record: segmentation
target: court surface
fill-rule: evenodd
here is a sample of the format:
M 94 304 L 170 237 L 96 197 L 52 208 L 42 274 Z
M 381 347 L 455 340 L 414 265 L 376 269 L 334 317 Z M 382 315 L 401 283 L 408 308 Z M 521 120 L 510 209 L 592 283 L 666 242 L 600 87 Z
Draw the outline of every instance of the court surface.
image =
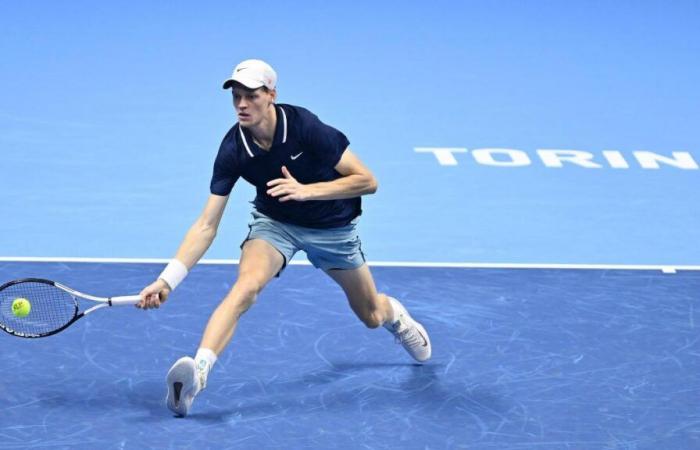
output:
M 380 180 L 378 194 L 364 198 L 359 231 L 379 288 L 401 299 L 431 333 L 434 358 L 416 366 L 385 330 L 368 330 L 353 316 L 338 287 L 298 257 L 243 318 L 232 344 L 219 360 L 190 417 L 176 420 L 164 406 L 164 376 L 175 359 L 194 352 L 209 314 L 236 279 L 239 244 L 247 233 L 253 189 L 238 181 L 213 246 L 162 310 L 145 312 L 130 308 L 98 312 L 48 339 L 24 340 L 0 334 L 0 448 L 485 449 L 700 449 L 700 203 L 700 88 L 700 7 L 696 1 L 660 2 L 372 2 L 348 2 L 283 2 L 236 4 L 215 1 L 194 7 L 186 2 L 101 3 L 7 2 L 0 6 L 0 85 L 0 282 L 28 276 L 50 278 L 87 293 L 110 296 L 137 293 L 158 275 L 206 201 L 213 160 L 223 135 L 235 122 L 230 95 L 219 87 L 238 61 L 253 57 L 268 60 L 279 72 L 278 102 L 304 106 L 347 134 L 353 150 Z
M 333 281 L 307 266 L 290 266 L 282 279 L 273 282 L 241 323 L 231 351 L 225 353 L 211 375 L 209 384 L 186 419 L 175 419 L 163 405 L 165 372 L 180 355 L 191 353 L 216 299 L 227 293 L 235 266 L 214 265 L 198 267 L 162 310 L 151 312 L 121 310 L 92 315 L 62 334 L 39 341 L 3 337 L 2 448 L 138 448 L 146 445 L 155 448 L 555 448 L 578 449 L 696 448 L 700 443 L 700 413 L 697 408 L 700 371 L 697 298 L 700 281 L 695 273 L 664 274 L 657 271 L 374 268 L 380 289 L 392 288 L 430 331 L 435 356 L 425 365 L 414 364 L 385 330 L 368 330 L 354 319 Z M 41 264 L 4 263 L 0 268 L 3 279 L 31 274 L 62 279 L 76 288 L 103 294 L 125 288 L 133 291 L 158 273 L 159 265 Z

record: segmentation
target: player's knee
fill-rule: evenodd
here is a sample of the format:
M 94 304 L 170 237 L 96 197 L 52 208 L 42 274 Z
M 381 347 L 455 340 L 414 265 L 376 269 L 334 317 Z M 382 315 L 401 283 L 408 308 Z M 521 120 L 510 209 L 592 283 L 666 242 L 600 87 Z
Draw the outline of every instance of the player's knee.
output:
M 238 292 L 241 297 L 254 301 L 257 296 L 263 288 L 263 284 L 258 281 L 253 277 L 247 277 L 243 276 L 239 277 L 233 290 Z
M 236 315 L 239 316 L 248 310 L 255 302 L 259 293 L 262 289 L 262 285 L 253 279 L 242 277 L 237 281 L 226 300 L 232 304 L 236 312 Z

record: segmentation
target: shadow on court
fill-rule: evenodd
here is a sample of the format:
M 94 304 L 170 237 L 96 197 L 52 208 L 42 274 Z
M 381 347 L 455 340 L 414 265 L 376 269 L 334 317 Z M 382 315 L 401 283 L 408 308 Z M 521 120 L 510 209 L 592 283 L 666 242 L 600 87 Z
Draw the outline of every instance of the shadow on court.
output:
M 439 365 L 424 366 L 392 364 L 335 364 L 332 370 L 324 369 L 290 380 L 279 378 L 262 386 L 259 380 L 246 382 L 231 391 L 222 386 L 215 394 L 208 392 L 203 395 L 217 395 L 228 396 L 238 406 L 212 412 L 201 412 L 190 415 L 192 419 L 208 422 L 227 422 L 233 417 L 253 420 L 257 418 L 288 414 L 299 415 L 315 411 L 342 413 L 349 410 L 389 411 L 395 409 L 433 415 L 436 419 L 441 415 L 449 415 L 453 420 L 455 415 L 484 412 L 492 414 L 496 411 L 505 412 L 502 400 L 479 389 L 469 391 L 466 384 L 445 383 L 438 374 L 443 368 Z M 395 384 L 387 381 L 398 376 L 398 372 L 408 372 L 408 376 Z M 386 373 L 384 369 L 389 369 L 391 373 Z

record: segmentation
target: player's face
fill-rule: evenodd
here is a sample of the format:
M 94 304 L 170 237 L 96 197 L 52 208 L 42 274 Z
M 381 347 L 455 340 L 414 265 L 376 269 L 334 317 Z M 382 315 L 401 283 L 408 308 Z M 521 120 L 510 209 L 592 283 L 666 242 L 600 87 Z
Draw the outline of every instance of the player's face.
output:
M 255 90 L 251 90 L 233 86 L 233 101 L 237 114 L 240 125 L 246 127 L 253 127 L 259 124 L 269 112 L 270 105 L 273 104 L 275 96 L 274 91 L 267 91 L 261 88 Z

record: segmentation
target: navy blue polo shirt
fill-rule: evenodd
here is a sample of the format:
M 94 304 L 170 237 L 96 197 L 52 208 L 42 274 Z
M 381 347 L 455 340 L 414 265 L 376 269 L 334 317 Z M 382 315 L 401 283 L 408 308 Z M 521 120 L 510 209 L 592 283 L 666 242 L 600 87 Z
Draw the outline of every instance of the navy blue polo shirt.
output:
M 276 104 L 277 121 L 272 147 L 267 151 L 256 145 L 251 132 L 237 123 L 231 128 L 222 141 L 215 162 L 210 187 L 211 194 L 223 196 L 229 195 L 236 181 L 241 177 L 256 187 L 257 194 L 253 203 L 258 211 L 278 221 L 311 228 L 332 228 L 346 225 L 361 213 L 361 197 L 338 200 L 287 201 L 281 202 L 267 194 L 267 182 L 283 177 L 281 169 L 284 164 L 293 177 L 302 184 L 337 180 L 341 175 L 334 169 L 349 144 L 347 137 L 340 131 L 321 122 L 317 116 L 302 107 L 284 104 Z

